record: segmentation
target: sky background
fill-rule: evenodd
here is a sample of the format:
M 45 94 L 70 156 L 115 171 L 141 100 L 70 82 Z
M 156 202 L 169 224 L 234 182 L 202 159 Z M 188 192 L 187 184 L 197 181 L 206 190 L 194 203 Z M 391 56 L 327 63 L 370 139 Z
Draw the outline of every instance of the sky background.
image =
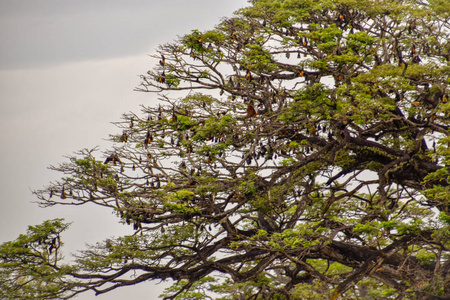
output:
M 122 114 L 129 111 L 140 112 L 139 104 L 155 106 L 157 95 L 132 91 L 140 83 L 139 76 L 154 66 L 157 62 L 149 57 L 159 44 L 170 42 L 194 29 L 204 30 L 213 28 L 222 18 L 247 5 L 247 0 L 146 0 L 109 1 L 103 0 L 88 1 L 84 0 L 0 0 L 0 114 L 0 243 L 15 239 L 31 225 L 41 224 L 44 220 L 62 217 L 74 224 L 62 236 L 66 258 L 70 258 L 70 253 L 84 248 L 85 243 L 94 243 L 109 237 L 132 233 L 131 228 L 118 223 L 117 217 L 107 210 L 95 206 L 39 208 L 31 191 L 43 187 L 61 175 L 46 168 L 65 161 L 65 155 L 71 155 L 77 150 L 99 146 L 103 151 L 112 145 L 107 140 L 109 134 L 115 134 L 120 132 L 111 122 L 119 121 Z M 146 283 L 137 286 L 121 289 L 96 297 L 90 292 L 77 296 L 79 300 L 101 299 L 156 299 L 163 289 L 162 285 Z

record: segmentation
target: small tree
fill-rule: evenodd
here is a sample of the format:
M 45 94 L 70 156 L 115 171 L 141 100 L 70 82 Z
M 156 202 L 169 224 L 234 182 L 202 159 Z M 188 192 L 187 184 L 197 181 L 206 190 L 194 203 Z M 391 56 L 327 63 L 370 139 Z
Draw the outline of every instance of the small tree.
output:
M 143 77 L 137 91 L 158 93 L 161 103 L 155 107 L 143 107 L 141 114 L 128 114 L 116 125 L 124 131 L 111 139 L 115 142 L 105 161 L 99 159 L 95 151 L 86 149 L 54 169 L 63 173 L 62 179 L 35 193 L 43 206 L 95 204 L 114 210 L 122 221 L 134 227 L 136 234 L 103 241 L 80 253 L 74 265 L 67 266 L 58 260 L 59 234 L 67 226 L 58 220 L 1 247 L 3 294 L 14 298 L 26 298 L 26 289 L 31 289 L 37 298 L 68 297 L 89 289 L 101 294 L 117 288 L 150 280 L 172 279 L 175 283 L 165 294 L 166 299 L 210 299 L 214 293 L 222 299 L 450 299 L 450 191 L 449 187 L 450 141 L 449 135 L 450 107 L 448 102 L 450 45 L 449 32 L 450 3 L 446 0 L 335 0 L 252 0 L 250 5 L 209 31 L 193 31 L 175 42 L 160 46 L 154 57 L 160 62 Z M 41 274 L 45 274 L 46 285 L 38 279 Z

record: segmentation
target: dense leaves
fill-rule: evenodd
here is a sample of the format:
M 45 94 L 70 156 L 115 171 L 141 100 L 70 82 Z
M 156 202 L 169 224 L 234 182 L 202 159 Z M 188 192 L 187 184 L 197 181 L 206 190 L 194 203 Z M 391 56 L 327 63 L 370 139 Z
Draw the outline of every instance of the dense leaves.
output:
M 64 276 L 75 269 L 66 265 L 57 264 L 61 257 L 59 250 L 63 243 L 61 242 L 60 237 L 61 232 L 67 228 L 68 224 L 63 223 L 61 219 L 54 219 L 56 220 L 46 221 L 41 225 L 29 227 L 26 235 L 20 235 L 18 239 L 14 241 L 5 243 L 0 247 L 0 292 L 0 299 L 63 299 L 68 295 L 67 291 L 76 287 L 81 288 L 82 284 L 77 284 Z
M 449 21 L 448 1 L 385 0 L 335 1 L 286 0 L 282 1 L 252 0 L 249 7 L 222 21 L 214 30 L 202 32 L 195 30 L 175 42 L 162 45 L 154 57 L 160 62 L 143 77 L 138 91 L 159 93 L 160 105 L 144 108 L 141 114 L 128 114 L 116 125 L 124 131 L 111 139 L 116 142 L 103 164 L 94 150 L 84 150 L 68 162 L 53 168 L 65 174 L 61 180 L 36 193 L 42 205 L 95 203 L 113 209 L 121 220 L 134 228 L 137 234 L 99 243 L 80 253 L 76 265 L 77 271 L 68 270 L 67 274 L 98 293 L 149 280 L 174 280 L 174 285 L 163 295 L 169 299 L 324 299 L 447 299 L 450 295 L 450 242 L 449 135 L 450 115 L 448 97 L 450 67 Z M 59 285 L 60 289 L 74 292 L 81 288 Z

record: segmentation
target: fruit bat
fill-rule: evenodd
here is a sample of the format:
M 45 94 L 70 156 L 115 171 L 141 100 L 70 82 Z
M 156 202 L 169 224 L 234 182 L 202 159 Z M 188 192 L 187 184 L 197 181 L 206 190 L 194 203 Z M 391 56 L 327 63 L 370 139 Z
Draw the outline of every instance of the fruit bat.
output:
M 160 65 L 164 67 L 165 65 L 165 59 L 164 55 L 161 54 L 161 60 L 159 62 Z
M 177 122 L 177 116 L 174 110 L 173 111 L 172 116 L 172 120 L 173 122 Z
M 339 27 L 343 27 L 345 25 L 344 16 L 341 14 L 340 13 L 337 19 L 336 18 L 336 23 Z
M 252 77 L 251 72 L 248 70 L 247 69 L 246 78 L 246 79 L 250 81 L 251 83 Z
M 51 255 L 52 251 L 52 250 L 57 248 L 56 242 L 56 238 L 53 238 L 49 248 L 48 250 Z
M 62 199 L 66 199 L 65 189 L 63 185 L 60 198 Z
M 265 78 L 262 74 L 259 79 L 259 83 L 262 84 L 266 83 L 265 82 Z
M 164 83 L 165 81 L 165 72 L 163 71 L 158 79 L 159 84 L 160 83 Z
M 104 164 L 107 164 L 112 161 L 116 166 L 117 162 L 121 163 L 121 161 L 117 155 L 117 154 L 114 153 L 112 154 L 105 160 Z
M 121 142 L 125 142 L 125 144 L 128 140 L 128 134 L 125 132 L 124 131 L 120 139 Z
M 332 131 L 329 131 L 328 134 L 328 138 L 329 140 L 333 140 L 333 135 Z
M 418 56 L 420 55 L 415 55 L 414 57 L 413 55 L 412 63 L 416 63 L 417 64 L 421 62 L 422 61 L 420 57 Z
M 414 22 L 412 21 L 410 21 L 408 29 L 408 33 L 411 34 L 414 29 L 415 31 L 416 26 Z
M 189 177 L 188 179 L 188 183 L 186 184 L 191 185 L 195 185 L 196 183 L 196 182 L 193 178 Z
M 142 225 L 140 221 L 136 221 L 133 225 L 133 229 L 136 230 L 142 229 Z
M 257 113 L 253 106 L 253 102 L 252 101 L 250 102 L 249 103 L 247 107 L 247 117 L 250 118 L 256 115 L 257 115 Z
M 146 148 L 147 146 L 147 145 L 151 143 L 153 139 L 152 134 L 151 136 L 150 131 L 147 131 L 146 137 L 144 141 L 144 144 Z

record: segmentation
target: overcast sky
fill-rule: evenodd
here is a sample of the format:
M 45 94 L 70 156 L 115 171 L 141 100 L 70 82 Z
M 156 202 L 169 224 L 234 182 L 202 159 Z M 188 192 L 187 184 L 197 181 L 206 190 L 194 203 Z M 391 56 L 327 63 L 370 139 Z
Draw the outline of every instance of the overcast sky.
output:
M 220 21 L 222 17 L 231 16 L 234 11 L 247 5 L 247 0 L 122 0 L 69 1 L 63 0 L 0 0 L 0 153 L 0 243 L 14 239 L 30 225 L 39 224 L 45 220 L 61 217 L 74 224 L 62 237 L 66 244 L 64 252 L 68 258 L 68 253 L 84 247 L 84 243 L 93 243 L 109 237 L 129 233 L 131 228 L 117 223 L 118 219 L 108 211 L 94 206 L 41 208 L 36 205 L 31 190 L 40 188 L 59 177 L 58 173 L 49 171 L 47 167 L 64 161 L 64 156 L 83 148 L 93 148 L 99 144 L 104 151 L 110 144 L 105 140 L 109 134 L 119 132 L 110 122 L 118 121 L 123 113 L 130 111 L 139 112 L 139 104 L 154 105 L 157 95 L 134 92 L 133 88 L 139 84 L 139 75 L 147 72 L 156 62 L 149 58 L 159 44 L 169 42 L 194 29 L 210 29 Z M 142 284 L 96 297 L 91 293 L 86 293 L 76 298 L 81 300 L 98 299 L 156 299 L 163 289 L 152 284 Z

